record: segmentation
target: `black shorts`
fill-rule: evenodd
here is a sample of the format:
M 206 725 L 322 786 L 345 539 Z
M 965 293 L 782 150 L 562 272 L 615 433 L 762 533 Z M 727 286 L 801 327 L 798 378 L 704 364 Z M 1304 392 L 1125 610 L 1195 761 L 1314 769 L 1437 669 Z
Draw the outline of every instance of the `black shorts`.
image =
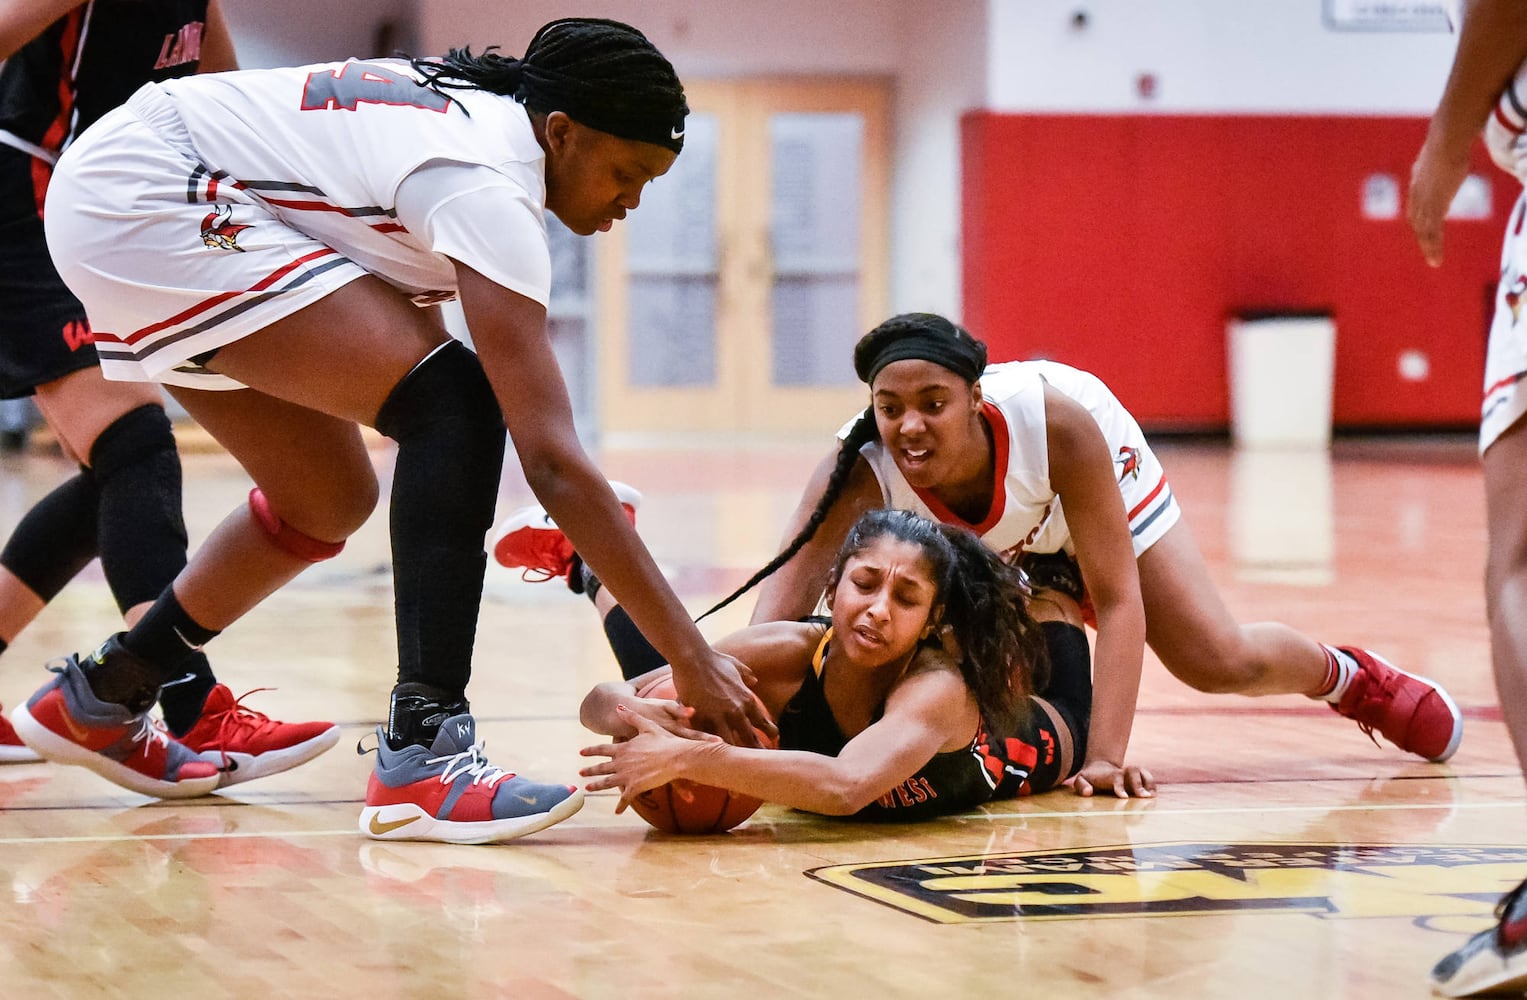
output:
M 99 364 L 83 306 L 62 282 L 49 256 L 36 198 L 35 158 L 6 146 L 0 146 L 0 318 L 0 400 L 33 395 L 34 387 Z

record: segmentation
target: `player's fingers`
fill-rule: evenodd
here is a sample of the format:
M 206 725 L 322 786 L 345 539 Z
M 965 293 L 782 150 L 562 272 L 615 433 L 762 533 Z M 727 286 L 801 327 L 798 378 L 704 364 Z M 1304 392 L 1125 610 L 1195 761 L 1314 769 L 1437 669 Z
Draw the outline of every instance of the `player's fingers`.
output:
M 590 746 L 580 749 L 579 753 L 583 756 L 587 756 L 614 757 L 616 750 L 615 745 L 611 744 L 601 744 L 603 745 Z
M 760 747 L 761 743 L 758 734 L 747 715 L 743 713 L 735 713 L 727 716 L 727 742 L 737 746 L 755 748 Z
M 1092 785 L 1084 778 L 1079 775 L 1073 780 L 1073 790 L 1075 794 L 1084 797 L 1091 797 L 1093 793 Z
M 1145 768 L 1131 768 L 1132 774 L 1132 787 L 1136 795 L 1143 797 L 1150 797 L 1154 796 L 1155 783 L 1152 775 Z
M 778 727 L 760 703 L 755 701 L 748 707 L 748 718 L 754 728 L 762 732 L 772 741 L 778 741 Z
M 601 791 L 620 788 L 619 782 L 612 776 L 595 778 L 583 784 L 586 791 Z

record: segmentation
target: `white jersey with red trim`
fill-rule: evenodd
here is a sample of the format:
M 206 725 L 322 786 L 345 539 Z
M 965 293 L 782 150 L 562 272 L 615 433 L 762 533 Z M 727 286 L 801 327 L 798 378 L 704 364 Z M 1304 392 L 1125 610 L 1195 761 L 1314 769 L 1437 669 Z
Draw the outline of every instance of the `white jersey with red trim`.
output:
M 1137 557 L 1158 540 L 1181 516 L 1164 473 L 1135 420 L 1100 379 L 1090 373 L 1051 361 L 1025 361 L 990 365 L 980 380 L 984 402 L 983 415 L 993 431 L 995 481 L 991 511 L 981 523 L 965 522 L 930 493 L 911 486 L 898 469 L 891 453 L 878 439 L 863 446 L 861 452 L 879 480 L 886 506 L 915 511 L 928 518 L 972 529 L 989 547 L 1010 559 L 1026 551 L 1045 553 L 1074 549 L 1060 500 L 1049 482 L 1049 459 L 1043 387 L 1047 383 L 1085 407 L 1097 422 L 1112 455 Z M 853 421 L 839 433 L 845 437 Z
M 471 89 L 446 89 L 446 96 L 419 85 L 420 75 L 406 60 L 382 59 L 197 76 L 164 84 L 200 158 L 211 168 L 210 183 L 234 184 L 266 204 L 278 218 L 409 293 L 421 295 L 453 292 L 457 284 L 451 263 L 398 220 L 395 198 L 401 180 L 431 161 L 489 166 L 522 190 L 544 233 L 544 157 L 523 106 L 509 97 Z M 549 292 L 549 267 L 536 262 L 530 277 L 513 289 L 544 303 Z M 196 193 L 200 200 L 214 201 L 216 191 Z

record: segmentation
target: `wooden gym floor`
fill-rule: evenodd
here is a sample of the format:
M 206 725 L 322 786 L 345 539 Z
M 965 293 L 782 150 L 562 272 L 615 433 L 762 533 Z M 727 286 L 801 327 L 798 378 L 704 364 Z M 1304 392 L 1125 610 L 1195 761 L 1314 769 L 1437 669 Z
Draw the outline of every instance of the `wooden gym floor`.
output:
M 371 760 L 350 751 L 383 715 L 394 667 L 385 520 L 379 513 L 337 560 L 316 567 L 214 643 L 213 663 L 235 692 L 268 685 L 251 703 L 281 718 L 332 718 L 345 726 L 340 746 L 303 768 L 186 804 L 155 804 L 82 771 L 37 764 L 0 766 L 0 997 L 646 997 L 1053 996 L 1072 997 L 1423 997 L 1430 964 L 1487 921 L 1496 896 L 1527 872 L 1524 786 L 1494 703 L 1480 582 L 1484 557 L 1481 484 L 1471 439 L 1339 441 L 1332 455 L 1239 456 L 1221 444 L 1162 444 L 1171 482 L 1232 608 L 1246 620 L 1282 619 L 1324 639 L 1374 647 L 1407 669 L 1443 680 L 1469 717 L 1462 749 L 1448 765 L 1431 765 L 1373 744 L 1352 724 L 1300 696 L 1254 700 L 1193 693 L 1148 660 L 1131 753 L 1162 782 L 1155 801 L 1082 800 L 1062 791 L 926 825 L 873 828 L 767 807 L 731 835 L 692 839 L 660 836 L 598 794 L 569 822 L 514 844 L 486 847 L 371 842 L 354 828 Z M 576 780 L 580 696 L 614 671 L 592 610 L 558 584 L 529 585 L 491 566 L 471 697 L 493 761 L 547 780 Z M 639 527 L 697 612 L 767 558 L 819 448 L 748 451 L 606 451 L 601 467 L 647 492 Z M 118 626 L 97 566 L 89 569 L 0 660 L 0 700 L 11 706 L 42 684 L 46 659 L 94 644 Z M 186 455 L 188 524 L 195 541 L 242 499 L 248 483 L 224 456 L 203 449 Z M 0 530 L 70 470 L 56 454 L 0 456 Z M 741 608 L 706 627 L 715 636 L 745 621 Z M 500 513 L 529 498 L 511 477 Z M 391 453 L 379 446 L 375 461 L 385 477 Z

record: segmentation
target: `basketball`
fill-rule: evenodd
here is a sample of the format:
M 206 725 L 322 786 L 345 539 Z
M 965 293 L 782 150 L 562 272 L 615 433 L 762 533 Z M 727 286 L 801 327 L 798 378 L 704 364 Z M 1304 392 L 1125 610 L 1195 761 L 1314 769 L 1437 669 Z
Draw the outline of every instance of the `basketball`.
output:
M 668 784 L 643 792 L 633 800 L 631 808 L 650 825 L 659 830 L 674 834 L 710 834 L 726 832 L 739 825 L 753 815 L 762 804 L 761 800 L 724 789 L 677 778 Z M 638 692 L 638 697 L 677 700 L 677 693 L 670 676 L 649 684 Z M 760 733 L 760 740 L 765 745 L 774 745 Z

